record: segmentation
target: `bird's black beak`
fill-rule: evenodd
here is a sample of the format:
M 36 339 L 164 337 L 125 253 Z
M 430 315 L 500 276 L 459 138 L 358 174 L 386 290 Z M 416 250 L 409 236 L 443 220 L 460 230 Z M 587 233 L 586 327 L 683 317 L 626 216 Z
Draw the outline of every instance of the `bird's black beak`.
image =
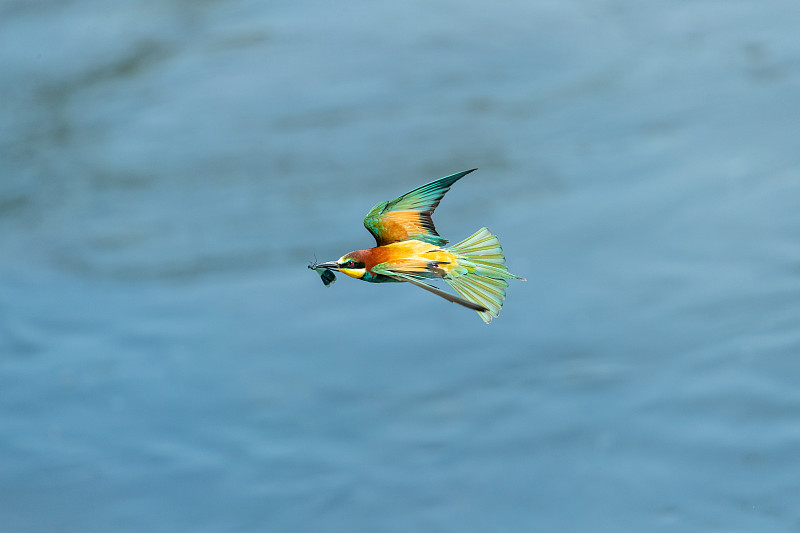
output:
M 314 270 L 323 269 L 327 269 L 338 270 L 340 265 L 335 261 L 330 261 L 322 263 L 319 264 L 309 265 L 308 268 Z

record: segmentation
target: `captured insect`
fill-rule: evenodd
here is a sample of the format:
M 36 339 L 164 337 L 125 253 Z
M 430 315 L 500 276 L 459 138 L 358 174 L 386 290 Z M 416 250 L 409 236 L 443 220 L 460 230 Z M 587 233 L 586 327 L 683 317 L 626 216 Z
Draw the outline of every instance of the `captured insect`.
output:
M 313 270 L 317 272 L 320 276 L 324 285 L 328 287 L 336 281 L 336 277 L 333 271 L 329 268 L 320 268 L 315 256 L 315 261 L 308 265 L 308 268 Z

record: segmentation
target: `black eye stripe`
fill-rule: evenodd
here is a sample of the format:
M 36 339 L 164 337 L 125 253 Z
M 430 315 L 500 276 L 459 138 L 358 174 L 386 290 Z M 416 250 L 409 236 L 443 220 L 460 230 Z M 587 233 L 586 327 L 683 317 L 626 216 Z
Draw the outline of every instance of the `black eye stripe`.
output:
M 342 266 L 346 268 L 364 268 L 364 265 L 365 266 L 363 262 L 359 262 L 352 260 L 347 260 Z

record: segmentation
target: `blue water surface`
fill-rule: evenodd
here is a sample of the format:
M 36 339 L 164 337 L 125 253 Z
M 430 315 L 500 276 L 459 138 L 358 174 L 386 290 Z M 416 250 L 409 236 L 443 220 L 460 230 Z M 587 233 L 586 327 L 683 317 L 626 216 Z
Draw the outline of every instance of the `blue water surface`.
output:
M 460 532 L 800 531 L 800 38 L 796 1 L 653 1 L 349 2 L 8 0 L 0 9 L 0 532 L 244 532 L 269 531 Z M 343 277 L 328 290 L 305 265 L 373 245 L 361 222 L 369 208 L 435 178 L 478 166 L 452 188 L 435 213 L 438 232 L 455 243 L 485 225 L 501 237 L 510 269 L 529 280 L 512 283 L 500 317 L 487 327 L 476 314 L 404 284 L 371 285 Z

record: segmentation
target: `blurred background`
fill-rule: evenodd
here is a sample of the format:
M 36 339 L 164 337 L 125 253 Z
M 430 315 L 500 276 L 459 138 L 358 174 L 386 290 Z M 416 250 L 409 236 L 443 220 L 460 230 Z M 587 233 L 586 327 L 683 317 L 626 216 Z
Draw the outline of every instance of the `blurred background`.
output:
M 800 11 L 793 0 L 744 1 L 600 0 L 345 2 L 5 0 L 0 7 L 0 528 L 3 532 L 510 531 L 800 531 L 800 38 Z M 511 284 L 501 317 L 486 327 L 476 314 L 406 285 L 371 285 L 343 277 L 329 290 L 305 265 L 373 244 L 361 221 L 370 207 L 439 177 L 475 167 L 445 198 L 434 217 L 440 233 L 455 243 L 485 224 L 501 238 L 511 271 L 529 279 Z

